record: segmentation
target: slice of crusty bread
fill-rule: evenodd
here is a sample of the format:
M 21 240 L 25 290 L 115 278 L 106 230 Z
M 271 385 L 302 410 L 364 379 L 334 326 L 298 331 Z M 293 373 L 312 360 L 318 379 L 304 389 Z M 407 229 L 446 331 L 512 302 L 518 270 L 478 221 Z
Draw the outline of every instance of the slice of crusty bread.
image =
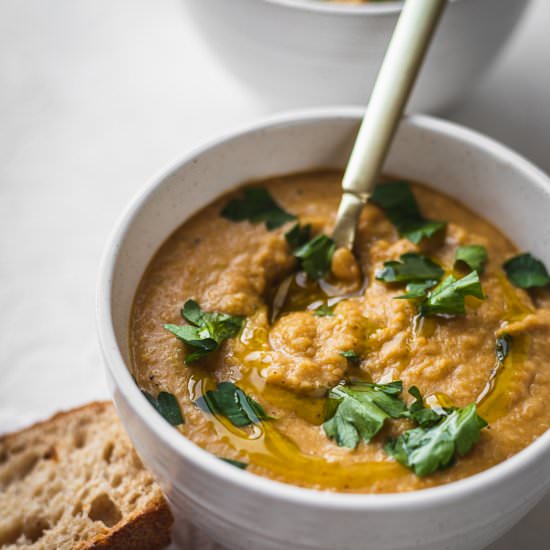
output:
M 0 548 L 44 550 L 59 549 L 158 550 L 169 544 L 172 516 L 159 487 L 141 463 L 122 427 L 110 402 L 97 402 L 63 413 L 16 433 L 0 438 Z

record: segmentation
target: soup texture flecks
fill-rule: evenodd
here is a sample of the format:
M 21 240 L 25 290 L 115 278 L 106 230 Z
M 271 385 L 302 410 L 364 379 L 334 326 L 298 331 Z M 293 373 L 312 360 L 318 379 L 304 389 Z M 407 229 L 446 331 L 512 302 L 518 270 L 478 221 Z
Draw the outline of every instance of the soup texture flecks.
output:
M 545 289 L 529 293 L 510 284 L 501 266 L 518 251 L 500 231 L 456 201 L 421 184 L 410 185 L 425 217 L 448 222 L 444 237 L 426 239 L 418 245 L 400 236 L 384 211 L 371 203 L 364 208 L 359 222 L 355 253 L 361 276 L 340 250 L 333 256 L 332 271 L 342 275 L 344 298 L 332 299 L 330 315 L 315 310 L 325 297 L 317 285 L 299 285 L 301 290 L 280 300 L 281 282 L 295 285 L 296 259 L 284 236 L 295 222 L 268 231 L 264 223 L 234 222 L 220 216 L 220 211 L 242 189 L 220 198 L 186 221 L 162 246 L 149 264 L 137 291 L 131 317 L 132 372 L 139 386 L 155 397 L 161 390 L 176 396 L 186 422 L 176 430 L 213 455 L 247 465 L 249 472 L 305 487 L 332 491 L 375 493 L 417 490 L 454 481 L 491 467 L 526 447 L 550 426 L 550 408 L 546 405 L 550 389 L 550 297 Z M 460 407 L 477 402 L 477 411 L 489 424 L 471 450 L 448 467 L 422 478 L 397 462 L 383 450 L 385 442 L 413 426 L 409 418 L 390 420 L 370 442 L 361 441 L 355 450 L 341 446 L 322 429 L 327 413 L 327 390 L 348 379 L 386 383 L 397 380 L 404 382 L 403 400 L 409 404 L 413 399 L 405 390 L 416 384 L 429 404 Z M 412 251 L 428 256 L 449 274 L 458 272 L 454 261 L 457 247 L 469 244 L 483 245 L 489 258 L 480 278 L 485 299 L 467 296 L 465 315 L 420 317 L 414 300 L 396 299 L 405 289 L 375 278 L 382 265 Z M 279 204 L 302 224 L 311 224 L 313 233 L 330 235 L 341 192 L 341 173 L 324 171 L 273 178 L 253 185 L 267 189 Z M 179 309 L 191 298 L 204 310 L 244 317 L 242 329 L 200 360 L 186 364 L 189 348 L 163 326 L 183 323 Z M 238 427 L 227 419 L 197 406 L 196 401 L 223 381 L 232 382 L 263 407 L 270 419 Z M 495 355 L 495 341 L 504 334 L 513 342 L 501 366 Z

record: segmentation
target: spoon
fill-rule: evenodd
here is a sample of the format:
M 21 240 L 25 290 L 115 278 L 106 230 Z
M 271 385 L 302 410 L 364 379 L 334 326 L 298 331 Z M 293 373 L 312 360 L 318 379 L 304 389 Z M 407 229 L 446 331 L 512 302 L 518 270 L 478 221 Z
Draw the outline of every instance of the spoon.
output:
M 369 199 L 372 193 L 402 114 L 447 0 L 406 0 L 378 75 L 350 157 L 342 181 L 343 194 L 340 203 L 332 236 L 338 248 L 353 248 L 358 220 L 362 209 Z

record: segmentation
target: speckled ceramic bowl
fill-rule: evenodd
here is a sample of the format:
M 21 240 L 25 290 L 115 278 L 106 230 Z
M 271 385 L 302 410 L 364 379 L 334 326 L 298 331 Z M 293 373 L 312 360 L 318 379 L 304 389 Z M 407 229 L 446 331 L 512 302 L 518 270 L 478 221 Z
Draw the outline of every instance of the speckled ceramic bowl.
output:
M 218 139 L 184 157 L 145 188 L 126 210 L 110 240 L 102 262 L 98 298 L 98 328 L 110 385 L 119 414 L 139 454 L 163 486 L 176 517 L 189 518 L 213 538 L 229 548 L 251 550 L 305 549 L 314 550 L 477 550 L 492 541 L 518 521 L 544 494 L 550 483 L 550 431 L 506 462 L 470 478 L 439 487 L 405 494 L 365 495 L 335 494 L 304 489 L 272 481 L 232 467 L 196 446 L 178 433 L 156 413 L 137 388 L 127 367 L 129 360 L 128 331 L 130 311 L 136 287 L 151 257 L 172 231 L 204 205 L 242 181 L 323 166 L 344 167 L 361 113 L 354 110 L 333 109 L 280 116 L 239 132 Z M 519 246 L 530 250 L 550 265 L 550 179 L 517 154 L 476 133 L 433 118 L 419 116 L 403 120 L 387 162 L 387 172 L 421 181 L 458 199 L 512 236 Z
M 228 69 L 248 85 L 279 106 L 292 107 L 334 104 L 366 104 L 385 51 L 401 10 L 402 2 L 374 2 L 361 5 L 329 2 L 322 0 L 184 0 L 187 15 L 192 17 L 206 44 Z M 443 18 L 410 103 L 410 111 L 432 112 L 441 110 L 463 96 L 487 69 L 521 17 L 529 0 L 451 0 Z

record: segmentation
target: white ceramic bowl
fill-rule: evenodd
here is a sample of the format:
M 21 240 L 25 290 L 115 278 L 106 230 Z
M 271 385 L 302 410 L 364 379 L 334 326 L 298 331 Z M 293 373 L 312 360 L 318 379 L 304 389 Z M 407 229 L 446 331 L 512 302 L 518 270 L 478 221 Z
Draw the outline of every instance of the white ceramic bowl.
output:
M 321 0 L 185 0 L 187 12 L 194 20 L 206 43 L 228 68 L 245 82 L 278 105 L 297 107 L 334 104 L 365 104 L 400 12 L 402 2 L 375 3 L 362 5 L 332 3 Z M 434 112 L 439 111 L 464 95 L 482 73 L 487 69 L 521 17 L 529 0 L 451 0 L 438 31 L 410 104 L 410 111 Z
M 129 373 L 128 326 L 132 300 L 142 273 L 161 243 L 187 218 L 225 191 L 246 180 L 328 166 L 344 167 L 361 113 L 350 109 L 336 109 L 285 115 L 222 138 L 187 155 L 143 190 L 124 214 L 110 240 L 101 267 L 98 302 L 98 328 L 109 381 L 120 416 L 140 456 L 161 482 L 177 518 L 189 518 L 215 539 L 231 549 L 267 549 L 474 550 L 485 545 L 507 530 L 542 497 L 550 483 L 550 431 L 508 461 L 470 478 L 437 488 L 404 494 L 370 495 L 348 495 L 308 490 L 268 480 L 225 464 L 176 432 L 144 399 Z M 514 238 L 520 247 L 531 251 L 550 265 L 550 182 L 547 176 L 515 153 L 478 134 L 446 122 L 422 115 L 403 120 L 386 165 L 389 173 L 430 183 L 433 187 L 461 200 Z

